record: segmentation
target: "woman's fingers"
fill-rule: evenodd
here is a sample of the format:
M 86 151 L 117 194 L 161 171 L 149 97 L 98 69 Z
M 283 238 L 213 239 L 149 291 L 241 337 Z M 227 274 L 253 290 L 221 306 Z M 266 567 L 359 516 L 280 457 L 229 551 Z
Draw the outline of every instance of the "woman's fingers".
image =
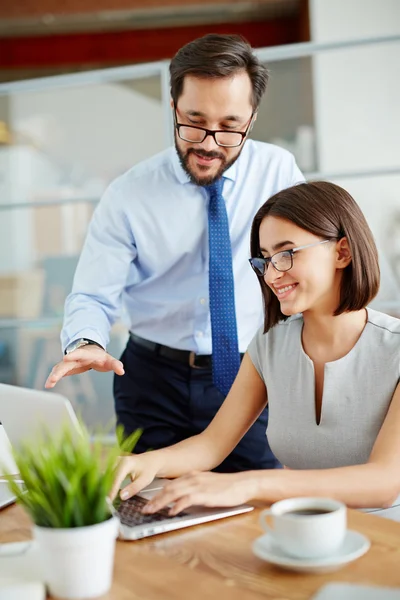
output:
M 163 490 L 157 495 L 152 498 L 143 511 L 148 514 L 156 512 L 168 506 L 170 507 L 170 516 L 175 515 L 189 507 L 195 505 L 199 505 L 211 507 L 216 506 L 232 506 L 240 504 L 248 500 L 253 491 L 248 492 L 243 488 L 243 474 L 220 474 L 209 472 L 192 472 L 177 479 L 167 484 Z M 250 477 L 246 475 L 247 480 Z
M 134 496 L 140 492 L 144 488 L 151 483 L 154 477 L 149 477 L 148 474 L 143 473 L 138 476 L 132 478 L 132 482 L 123 488 L 120 493 L 121 500 L 126 500 Z
M 144 508 L 143 512 L 147 514 L 151 514 L 160 510 L 171 504 L 175 504 L 177 501 L 181 501 L 182 505 L 184 504 L 183 500 L 186 496 L 188 502 L 190 500 L 191 504 L 185 504 L 185 507 L 190 506 L 195 500 L 198 501 L 196 494 L 195 483 L 188 481 L 184 476 L 166 485 L 161 492 L 154 496 Z
M 169 516 L 175 516 L 189 507 L 195 505 L 199 505 L 203 503 L 199 499 L 195 499 L 195 497 L 191 495 L 186 495 L 176 501 L 169 511 Z
M 134 478 L 135 477 L 134 462 L 133 457 L 122 457 L 119 462 L 115 475 L 113 484 L 109 494 L 110 499 L 113 500 L 117 495 L 120 489 L 120 487 L 125 478 L 129 475 Z

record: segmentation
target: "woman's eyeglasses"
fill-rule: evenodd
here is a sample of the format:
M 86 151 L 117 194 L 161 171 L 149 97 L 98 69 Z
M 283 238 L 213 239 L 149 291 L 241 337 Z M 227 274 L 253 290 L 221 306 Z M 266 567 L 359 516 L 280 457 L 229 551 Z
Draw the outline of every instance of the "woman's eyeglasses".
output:
M 270 257 L 257 257 L 249 259 L 250 264 L 257 275 L 263 277 L 266 273 L 270 262 L 276 270 L 280 272 L 285 272 L 290 270 L 293 266 L 293 256 L 296 252 L 332 241 L 331 239 L 329 240 L 325 240 L 282 251 L 276 253 Z

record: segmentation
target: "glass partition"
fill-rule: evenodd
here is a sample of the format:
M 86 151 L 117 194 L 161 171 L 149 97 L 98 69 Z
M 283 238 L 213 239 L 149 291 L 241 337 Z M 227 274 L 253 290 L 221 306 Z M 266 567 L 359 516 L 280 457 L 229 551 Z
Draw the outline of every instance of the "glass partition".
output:
M 11 92 L 1 98 L 0 111 L 4 139 L 0 149 L 0 169 L 1 177 L 0 202 L 8 204 L 26 202 L 51 202 L 79 198 L 98 198 L 108 183 L 136 163 L 162 150 L 165 144 L 160 75 L 134 80 L 111 81 L 87 85 L 21 92 Z
M 309 56 L 279 61 L 268 61 L 269 81 L 266 94 L 260 105 L 255 123 L 251 135 L 254 139 L 271 143 L 285 148 L 294 154 L 300 169 L 304 172 L 316 171 L 318 167 L 315 143 L 315 121 L 313 91 L 312 60 Z
M 400 196 L 399 192 L 400 180 L 400 168 L 398 174 L 382 175 L 363 177 L 352 176 L 339 178 L 331 178 L 331 180 L 349 191 L 359 204 L 373 233 L 378 248 L 381 274 L 381 284 L 379 292 L 376 298 L 371 304 L 373 308 L 400 318 Z

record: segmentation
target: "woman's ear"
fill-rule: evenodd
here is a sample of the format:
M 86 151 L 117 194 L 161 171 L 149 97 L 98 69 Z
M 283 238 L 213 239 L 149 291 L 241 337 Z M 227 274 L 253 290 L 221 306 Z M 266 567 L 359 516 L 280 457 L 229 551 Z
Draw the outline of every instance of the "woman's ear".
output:
M 350 263 L 352 259 L 350 250 L 347 238 L 343 237 L 337 242 L 336 249 L 336 267 L 339 269 L 343 269 L 347 267 Z

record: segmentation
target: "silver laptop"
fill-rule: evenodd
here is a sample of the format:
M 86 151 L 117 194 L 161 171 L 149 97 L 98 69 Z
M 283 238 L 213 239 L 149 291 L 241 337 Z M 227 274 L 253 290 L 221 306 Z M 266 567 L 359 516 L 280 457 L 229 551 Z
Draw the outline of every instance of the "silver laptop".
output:
M 143 490 L 137 495 L 132 498 L 125 501 L 121 501 L 117 499 L 114 503 L 120 520 L 120 529 L 119 538 L 127 540 L 135 540 L 187 527 L 244 513 L 251 511 L 254 507 L 247 505 L 241 505 L 233 507 L 217 508 L 212 509 L 199 506 L 193 506 L 176 516 L 172 517 L 168 516 L 168 508 L 164 509 L 152 515 L 144 515 L 141 511 L 150 498 L 160 491 L 165 483 L 165 480 L 159 480 L 155 479 L 152 484 Z
M 13 503 L 15 499 L 8 487 L 7 483 L 1 479 L 5 473 L 17 476 L 18 471 L 12 456 L 11 445 L 2 425 L 0 425 L 0 509 L 5 507 Z
M 5 481 L 1 480 L 0 481 L 0 509 L 2 509 L 14 503 L 16 499 L 11 492 L 8 487 L 8 485 Z
M 79 422 L 69 401 L 61 395 L 51 392 L 23 388 L 4 384 L 0 384 L 0 421 L 3 425 L 12 447 L 19 448 L 22 442 L 35 442 L 37 434 L 41 432 L 44 427 L 49 430 L 59 430 L 64 423 L 70 423 L 74 430 L 79 431 Z
M 35 435 L 44 427 L 56 430 L 64 423 L 69 422 L 78 433 L 79 429 L 79 422 L 69 401 L 61 395 L 50 392 L 27 389 L 8 385 L 0 384 L 0 419 L 12 447 L 19 447 L 22 442 L 31 439 L 34 443 Z M 148 500 L 161 489 L 166 482 L 161 479 L 155 479 L 152 483 L 135 497 L 124 502 L 116 501 L 115 506 L 120 522 L 120 539 L 133 540 L 157 534 L 235 515 L 251 511 L 254 507 L 247 505 L 242 505 L 234 507 L 211 509 L 203 507 L 193 507 L 174 517 L 168 517 L 167 509 L 153 515 L 143 515 L 141 510 Z M 4 490 L 3 507 L 13 501 L 10 491 L 8 499 Z M 5 461 L 5 456 L 1 456 L 2 449 L 0 445 L 0 464 Z M 7 490 L 6 484 L 2 482 L 0 486 Z M 2 507 L 0 494 L 0 508 Z

